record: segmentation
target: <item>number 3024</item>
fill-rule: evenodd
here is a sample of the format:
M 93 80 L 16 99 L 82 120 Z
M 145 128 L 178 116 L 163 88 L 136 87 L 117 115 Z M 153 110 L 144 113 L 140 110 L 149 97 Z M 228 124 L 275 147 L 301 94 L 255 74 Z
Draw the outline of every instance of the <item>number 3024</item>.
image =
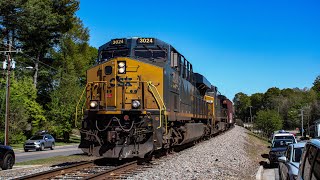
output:
M 138 41 L 140 43 L 145 43 L 146 44 L 153 43 L 153 38 L 139 38 Z

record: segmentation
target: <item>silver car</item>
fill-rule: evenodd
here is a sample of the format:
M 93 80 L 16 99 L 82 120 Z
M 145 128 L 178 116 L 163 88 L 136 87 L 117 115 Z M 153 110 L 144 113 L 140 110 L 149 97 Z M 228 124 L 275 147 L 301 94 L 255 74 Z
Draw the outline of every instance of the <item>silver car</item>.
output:
M 30 150 L 41 150 L 41 151 L 45 149 L 46 148 L 50 148 L 52 151 L 55 147 L 55 139 L 49 134 L 44 134 L 42 135 L 35 135 L 33 136 L 25 142 L 24 147 L 24 151 L 27 152 Z
M 286 180 L 288 179 L 292 180 L 296 180 L 298 176 L 299 166 L 300 161 L 303 150 L 306 143 L 307 142 L 299 142 L 301 143 L 290 144 L 287 149 L 284 155 L 284 156 L 278 158 L 279 164 L 279 175 L 280 179 Z

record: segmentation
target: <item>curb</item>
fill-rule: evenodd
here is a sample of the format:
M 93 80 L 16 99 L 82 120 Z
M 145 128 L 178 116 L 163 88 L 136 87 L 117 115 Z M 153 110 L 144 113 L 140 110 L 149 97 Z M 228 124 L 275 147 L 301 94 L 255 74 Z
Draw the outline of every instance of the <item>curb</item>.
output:
M 262 180 L 263 170 L 263 166 L 261 165 L 258 169 L 256 176 L 256 180 Z

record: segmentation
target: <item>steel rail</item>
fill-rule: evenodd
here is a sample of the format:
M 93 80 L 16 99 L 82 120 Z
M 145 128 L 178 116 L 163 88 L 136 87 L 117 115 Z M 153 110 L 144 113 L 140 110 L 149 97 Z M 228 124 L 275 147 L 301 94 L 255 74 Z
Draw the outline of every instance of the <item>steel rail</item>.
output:
M 80 169 L 82 169 L 86 167 L 89 167 L 94 165 L 94 161 L 89 161 L 87 162 L 83 162 L 75 164 L 68 166 L 55 169 L 49 170 L 50 171 L 45 171 L 34 174 L 29 175 L 16 178 L 14 179 L 17 180 L 36 180 L 49 179 L 49 178 L 64 174 Z
M 138 167 L 138 165 L 137 161 L 133 161 L 116 167 L 99 173 L 83 178 L 86 180 L 90 180 L 92 179 L 97 180 L 110 179 L 114 179 L 118 176 L 121 175 L 121 172 L 126 172 L 134 169 Z

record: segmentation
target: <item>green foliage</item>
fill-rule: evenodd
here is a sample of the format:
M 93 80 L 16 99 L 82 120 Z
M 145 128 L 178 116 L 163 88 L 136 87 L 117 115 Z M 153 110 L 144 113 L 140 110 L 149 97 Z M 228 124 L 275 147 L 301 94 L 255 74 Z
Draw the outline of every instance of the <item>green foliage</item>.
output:
M 74 118 L 75 106 L 86 81 L 86 70 L 93 64 L 97 54 L 97 49 L 89 46 L 88 42 L 89 38 L 89 30 L 85 28 L 80 19 L 75 16 L 75 12 L 79 9 L 79 0 L 45 0 L 41 1 L 35 0 L 18 0 L 14 1 L 4 0 L 0 2 L 0 31 L 5 32 L 0 34 L 0 40 L 11 40 L 14 44 L 22 48 L 24 53 L 14 57 L 17 62 L 16 76 L 12 76 L 10 107 L 10 134 L 11 141 L 17 142 L 22 140 L 36 131 L 42 129 L 46 129 L 53 132 L 59 137 L 64 137 L 68 139 L 74 122 Z M 4 84 L 5 80 L 1 78 L 0 91 L 0 136 L 4 129 L 5 93 Z M 33 70 L 27 70 L 22 67 L 33 65 Z
M 23 141 L 27 138 L 24 136 L 24 132 L 28 130 L 29 124 L 32 124 L 32 130 L 35 131 L 39 130 L 45 124 L 46 120 L 42 107 L 36 102 L 37 92 L 33 85 L 31 77 L 26 77 L 20 80 L 16 80 L 14 74 L 11 79 L 10 98 L 9 132 L 9 143 L 18 143 Z M 2 107 L 1 105 L 1 123 L 0 127 L 4 130 L 4 120 L 5 108 L 4 103 L 5 99 L 4 96 L 1 100 Z M 0 94 L 4 94 L 5 90 L 3 87 L 0 91 Z M 1 133 L 5 133 L 2 130 Z M 4 136 L 3 134 L 0 136 Z
M 233 100 L 235 108 L 235 113 L 236 117 L 242 119 L 240 120 L 245 121 L 246 117 L 249 117 L 250 115 L 249 106 L 251 105 L 250 98 L 249 96 L 241 92 L 236 94 Z
M 243 93 L 237 93 L 234 99 L 235 108 L 235 112 L 238 118 L 245 120 L 250 117 L 248 107 L 252 105 L 252 114 L 256 120 L 258 115 L 257 112 L 262 111 L 272 110 L 278 113 L 283 120 L 283 127 L 286 129 L 294 129 L 301 126 L 301 110 L 305 111 L 304 112 L 304 125 L 306 130 L 307 126 L 311 126 L 314 121 L 320 118 L 320 101 L 319 97 L 320 87 L 320 75 L 315 79 L 314 85 L 311 89 L 305 88 L 304 89 L 294 88 L 292 89 L 288 88 L 280 90 L 279 88 L 274 87 L 270 88 L 264 93 L 256 93 L 248 96 Z
M 282 118 L 276 111 L 272 110 L 262 110 L 258 112 L 257 113 L 257 117 L 255 123 L 255 125 L 257 128 L 262 130 L 269 134 L 273 132 L 282 128 L 282 124 L 283 122 Z
M 314 91 L 317 95 L 317 97 L 320 101 L 320 75 L 318 76 L 317 76 L 313 84 L 312 90 L 314 90 Z
M 48 106 L 49 110 L 49 119 L 51 120 L 52 126 L 50 127 L 51 131 L 55 133 L 57 137 L 64 137 L 67 142 L 68 140 L 69 134 L 74 126 L 75 122 L 74 115 L 76 106 L 84 86 L 86 71 L 93 63 L 97 53 L 96 49 L 89 46 L 87 41 L 89 37 L 88 29 L 83 27 L 82 23 L 79 19 L 75 19 L 73 28 L 70 31 L 63 35 L 56 51 L 52 51 L 52 55 L 56 61 L 55 65 L 61 67 L 59 73 L 53 78 L 55 83 L 53 90 L 50 95 L 51 97 L 51 101 Z

